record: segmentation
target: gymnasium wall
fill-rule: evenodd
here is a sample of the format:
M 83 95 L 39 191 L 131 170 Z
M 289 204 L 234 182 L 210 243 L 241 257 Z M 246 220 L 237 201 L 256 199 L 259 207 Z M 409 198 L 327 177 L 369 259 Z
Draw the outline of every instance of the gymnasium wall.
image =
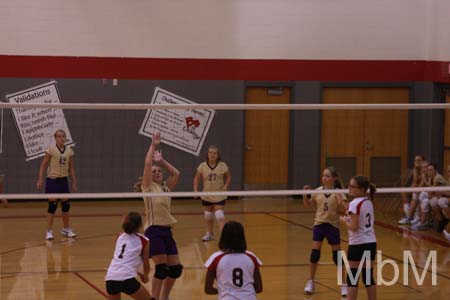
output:
M 120 57 L 172 58 L 278 59 L 363 60 L 419 60 L 442 61 L 450 60 L 450 41 L 448 37 L 450 3 L 445 0 L 382 0 L 374 1 L 362 0 L 322 1 L 304 0 L 232 0 L 228 1 L 208 0 L 171 1 L 159 0 L 136 0 L 132 1 L 110 0 L 74 1 L 32 0 L 3 1 L 0 5 L 0 35 L 5 43 L 0 44 L 0 54 L 9 55 Z
M 245 103 L 245 86 L 250 81 L 260 81 L 271 85 L 276 81 L 290 82 L 295 103 L 320 103 L 322 86 L 328 82 L 351 86 L 410 84 L 412 102 L 440 102 L 437 82 L 449 83 L 450 41 L 448 37 L 450 2 L 446 0 L 400 0 L 394 1 L 334 0 L 231 0 L 227 1 L 205 0 L 174 1 L 156 0 L 139 0 L 129 1 L 111 0 L 73 1 L 35 0 L 0 1 L 0 94 L 3 95 L 56 79 L 63 102 L 149 102 L 154 87 L 158 86 L 200 103 L 223 102 L 225 98 L 229 103 Z M 76 143 L 77 169 L 80 179 L 80 192 L 128 191 L 142 171 L 142 164 L 149 140 L 137 134 L 145 112 L 88 112 L 66 111 L 66 117 Z M 320 132 L 321 116 L 319 112 L 294 112 L 291 119 L 290 187 L 297 188 L 305 184 L 317 184 L 320 172 Z M 10 112 L 5 110 L 4 153 L 0 155 L 0 173 L 6 173 L 6 191 L 11 192 L 34 192 L 39 161 L 27 163 Z M 217 144 L 231 168 L 233 177 L 232 189 L 242 189 L 244 116 L 242 112 L 218 112 L 204 145 Z M 439 138 L 442 132 L 443 114 L 436 112 L 417 111 L 410 113 L 409 154 L 422 153 L 438 162 L 442 159 L 442 142 Z M 179 190 L 192 190 L 191 178 L 200 159 L 165 146 L 165 153 L 183 173 Z M 103 85 L 102 78 L 119 78 L 119 86 Z
M 0 2 L 0 36 L 3 41 L 0 46 L 0 77 L 109 78 L 172 80 L 176 79 L 257 80 L 307 80 L 434 81 L 449 82 L 450 41 L 448 37 L 450 2 L 446 0 L 403 0 L 391 1 L 345 0 L 341 1 L 325 0 L 243 0 L 226 1 L 208 0 L 173 1 L 157 0 L 141 0 L 129 1 L 113 0 L 73 1 L 39 0 L 34 1 L 19 0 Z
M 119 192 L 130 191 L 137 177 L 142 174 L 143 162 L 150 140 L 137 134 L 145 115 L 145 111 L 86 111 L 66 110 L 65 115 L 76 145 L 76 171 L 78 175 L 80 192 Z M 199 103 L 222 103 L 224 98 L 230 103 L 245 103 L 245 87 L 254 83 L 242 81 L 175 81 L 119 80 L 118 86 L 113 86 L 110 80 L 104 85 L 102 80 L 86 79 L 57 79 L 60 95 L 62 102 L 82 102 L 119 103 L 131 98 L 135 103 L 149 103 L 156 85 Z M 229 164 L 233 176 L 232 185 L 233 190 L 243 189 L 245 120 L 243 111 L 217 111 L 200 156 L 196 157 L 166 145 L 163 146 L 164 155 L 183 173 L 177 191 L 191 191 L 195 169 L 204 157 L 207 145 L 214 144 L 220 147 L 223 159 Z M 289 171 L 289 188 L 299 188 L 306 184 L 314 185 L 319 183 L 320 176 L 321 134 L 321 113 L 317 111 L 296 111 L 291 113 L 291 134 Z M 26 162 L 22 145 L 10 110 L 5 110 L 4 136 L 3 141 L 4 151 L 0 156 L 0 173 L 6 174 L 5 182 L 6 192 L 23 193 L 36 192 L 35 186 L 41 159 Z M 440 164 L 442 160 L 442 152 L 443 114 L 439 112 L 421 111 L 412 111 L 409 118 L 409 156 L 420 153 Z M 330 83 L 313 81 L 285 82 L 292 87 L 294 103 L 322 103 L 322 87 Z M 410 102 L 440 102 L 433 83 L 418 82 L 407 84 L 411 91 Z M 26 79 L 0 78 L 0 93 L 4 95 L 46 82 L 50 79 Z M 395 87 L 396 83 L 331 83 L 333 86 L 347 86 L 362 87 L 378 86 Z M 272 85 L 281 83 L 266 83 Z

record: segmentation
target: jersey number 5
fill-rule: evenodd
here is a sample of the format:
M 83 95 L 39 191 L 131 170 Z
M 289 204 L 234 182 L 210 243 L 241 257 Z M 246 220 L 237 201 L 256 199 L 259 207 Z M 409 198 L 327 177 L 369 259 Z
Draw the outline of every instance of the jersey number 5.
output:
M 238 287 L 242 287 L 243 285 L 243 270 L 240 268 L 234 268 L 232 272 L 233 272 L 233 284 Z

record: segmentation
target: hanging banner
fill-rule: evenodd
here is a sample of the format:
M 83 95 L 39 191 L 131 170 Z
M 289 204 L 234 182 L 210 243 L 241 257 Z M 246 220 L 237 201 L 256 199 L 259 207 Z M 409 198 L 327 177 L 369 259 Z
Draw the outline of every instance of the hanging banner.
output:
M 172 146 L 176 148 L 194 155 L 198 156 L 213 119 L 215 111 L 210 109 L 181 109 L 177 110 L 171 109 L 160 109 L 156 110 L 148 110 L 146 116 L 138 133 L 148 137 L 152 137 L 154 131 L 159 131 L 161 134 L 161 142 Z M 154 93 L 150 104 L 196 104 L 196 103 L 157 87 Z
M 26 156 L 26 160 L 31 160 L 45 155 L 45 151 L 51 144 L 55 143 L 54 136 L 55 131 L 61 129 L 66 132 L 66 145 L 70 145 L 74 144 L 62 109 L 54 109 L 50 108 L 46 109 L 38 108 L 12 108 L 13 113 L 18 131 L 21 138 Z M 6 95 L 6 100 L 11 103 L 60 103 L 60 100 L 55 80 L 51 82 L 37 86 L 12 94 Z

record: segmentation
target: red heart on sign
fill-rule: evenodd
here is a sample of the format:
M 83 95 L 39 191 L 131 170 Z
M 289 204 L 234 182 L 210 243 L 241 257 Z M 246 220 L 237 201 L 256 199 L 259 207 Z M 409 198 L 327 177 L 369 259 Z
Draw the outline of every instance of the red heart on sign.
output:
M 194 120 L 193 117 L 188 117 L 184 120 L 186 120 L 186 124 L 188 128 L 194 125 L 196 127 L 198 127 L 200 124 L 199 120 Z

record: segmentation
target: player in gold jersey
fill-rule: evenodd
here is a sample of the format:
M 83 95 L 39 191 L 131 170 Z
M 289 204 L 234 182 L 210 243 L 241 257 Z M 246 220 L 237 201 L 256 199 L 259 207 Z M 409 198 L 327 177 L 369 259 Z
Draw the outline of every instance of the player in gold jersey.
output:
M 152 281 L 152 294 L 155 300 L 167 300 L 170 293 L 175 282 L 182 274 L 183 267 L 181 264 L 176 243 L 172 234 L 172 227 L 177 221 L 171 213 L 171 198 L 162 196 L 144 197 L 145 211 L 147 219 L 147 227 L 145 231 L 145 235 L 149 240 L 149 255 L 155 265 L 155 272 Z M 147 153 L 145 160 L 141 188 L 143 192 L 154 192 L 158 193 L 169 192 L 175 188 L 180 176 L 180 172 L 162 156 L 161 152 L 156 150 L 156 146 L 160 144 L 160 132 L 154 132 L 152 139 L 152 143 Z M 170 174 L 167 179 L 163 178 L 162 167 Z
M 315 204 L 316 212 L 314 222 L 312 247 L 310 259 L 310 277 L 305 287 L 304 292 L 309 295 L 314 293 L 314 279 L 321 253 L 322 242 L 326 238 L 332 249 L 332 255 L 334 263 L 338 265 L 338 251 L 341 249 L 340 244 L 339 215 L 345 215 L 346 209 L 343 203 L 345 196 L 339 193 L 325 194 L 321 193 L 304 196 L 303 200 L 305 207 L 309 207 Z M 323 171 L 322 178 L 323 185 L 317 189 L 319 190 L 341 189 L 343 186 L 339 178 L 336 168 L 330 166 Z M 347 287 L 345 283 L 341 287 L 341 295 L 346 297 L 347 291 Z M 304 189 L 310 189 L 310 186 L 305 186 Z
M 221 160 L 219 150 L 216 146 L 210 146 L 208 149 L 207 157 L 206 161 L 201 163 L 198 167 L 193 183 L 193 188 L 196 193 L 198 190 L 200 180 L 203 182 L 203 191 L 207 192 L 222 191 L 228 190 L 231 182 L 231 176 L 227 164 Z M 209 196 L 207 197 L 202 197 L 202 204 L 204 208 L 204 216 L 207 226 L 207 230 L 206 235 L 201 239 L 204 241 L 209 241 L 213 239 L 213 224 L 214 218 L 216 219 L 221 231 L 225 223 L 225 218 L 223 210 L 227 196 Z
M 71 147 L 66 145 L 66 134 L 64 130 L 57 130 L 54 134 L 56 144 L 47 149 L 39 170 L 39 177 L 37 183 L 37 187 L 39 190 L 43 187 L 45 170 L 47 172 L 46 176 L 45 193 L 68 193 L 70 192 L 69 188 L 68 177 L 71 176 L 71 185 L 74 192 L 77 190 L 77 180 L 75 175 L 74 162 L 74 153 Z M 61 232 L 62 235 L 73 239 L 76 235 L 69 226 L 70 199 L 64 198 L 59 201 L 61 201 L 63 221 L 63 228 Z M 57 207 L 57 203 L 58 197 L 48 199 L 48 229 L 46 235 L 46 240 L 51 240 L 54 238 L 52 228 L 54 217 Z

